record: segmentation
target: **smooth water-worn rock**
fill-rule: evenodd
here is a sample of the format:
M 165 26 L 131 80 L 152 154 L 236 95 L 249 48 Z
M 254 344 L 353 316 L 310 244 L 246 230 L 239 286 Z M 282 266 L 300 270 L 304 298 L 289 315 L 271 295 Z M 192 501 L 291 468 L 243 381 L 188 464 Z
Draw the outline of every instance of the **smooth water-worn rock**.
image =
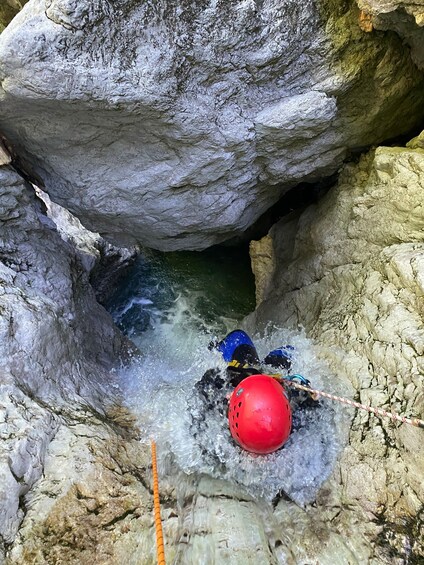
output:
M 33 189 L 11 170 L 1 168 L 1 216 L 2 226 L 0 236 L 3 286 L 2 346 L 7 348 L 2 356 L 3 362 L 8 363 L 23 389 L 27 389 L 44 402 L 56 401 L 59 395 L 73 401 L 82 397 L 85 386 L 99 386 L 97 406 L 101 411 L 102 379 L 98 371 L 93 371 L 93 381 L 89 384 L 77 365 L 112 367 L 118 357 L 122 342 L 122 338 L 106 311 L 96 303 L 87 273 L 71 245 L 62 240 L 53 222 L 43 214 L 41 203 L 36 199 Z M 38 375 L 41 368 L 46 377 L 40 381 Z
M 423 417 L 424 411 L 424 324 L 424 206 L 424 150 L 394 147 L 380 147 L 361 159 L 359 164 L 346 166 L 337 185 L 316 205 L 311 206 L 302 213 L 286 217 L 273 227 L 266 241 L 268 264 L 260 280 L 264 281 L 260 294 L 264 298 L 250 323 L 259 326 L 272 322 L 296 327 L 300 324 L 321 346 L 321 352 L 341 379 L 349 379 L 358 392 L 360 402 L 409 416 Z M 424 557 L 424 536 L 421 513 L 424 502 L 424 430 L 358 411 L 350 435 L 350 444 L 345 450 L 340 464 L 338 493 L 349 508 L 359 505 L 366 511 L 370 522 L 381 526 L 379 542 L 393 545 L 393 555 L 406 560 L 410 551 L 415 560 Z
M 423 115 L 423 76 L 413 64 L 408 51 L 395 33 L 364 33 L 359 25 L 359 10 L 354 2 L 326 1 L 267 0 L 259 3 L 233 0 L 225 4 L 168 0 L 164 3 L 57 0 L 31 0 L 0 36 L 1 129 L 14 146 L 23 168 L 43 182 L 52 199 L 72 211 L 89 228 L 114 241 L 127 245 L 135 241 L 159 249 L 201 249 L 241 233 L 288 189 L 299 182 L 329 175 L 336 171 L 348 152 L 397 135 L 413 127 Z
M 32 188 L 28 185 L 12 169 L 0 168 L 0 403 L 1 407 L 0 432 L 2 440 L 0 448 L 0 544 L 11 544 L 26 510 L 25 496 L 42 473 L 47 450 L 64 419 L 75 417 L 78 406 L 82 416 L 87 413 L 103 415 L 114 407 L 110 372 L 120 355 L 124 341 L 114 326 L 110 317 L 97 303 L 80 260 L 72 247 L 61 239 L 52 221 L 45 216 Z

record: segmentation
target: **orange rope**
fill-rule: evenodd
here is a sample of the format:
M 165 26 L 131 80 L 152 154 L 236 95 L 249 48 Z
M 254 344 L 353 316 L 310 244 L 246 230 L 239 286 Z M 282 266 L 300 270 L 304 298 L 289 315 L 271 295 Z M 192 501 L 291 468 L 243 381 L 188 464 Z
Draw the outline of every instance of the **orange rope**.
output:
M 165 558 L 164 543 L 160 509 L 159 488 L 157 464 L 156 449 L 155 441 L 151 440 L 152 463 L 153 485 L 154 509 L 154 517 L 156 533 L 157 557 L 158 565 L 165 565 Z

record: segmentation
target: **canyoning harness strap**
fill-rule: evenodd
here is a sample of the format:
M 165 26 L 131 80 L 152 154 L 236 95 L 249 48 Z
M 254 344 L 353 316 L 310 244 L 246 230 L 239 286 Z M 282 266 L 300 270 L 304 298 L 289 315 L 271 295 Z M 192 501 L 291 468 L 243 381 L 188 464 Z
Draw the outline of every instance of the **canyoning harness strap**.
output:
M 282 385 L 293 385 L 297 390 L 301 390 L 309 394 L 313 401 L 318 401 L 319 397 L 311 387 L 310 381 L 302 375 L 298 374 L 288 375 L 276 374 L 271 376 L 279 381 Z M 298 384 L 302 386 L 298 388 L 294 385 L 296 385 Z
M 233 360 L 227 363 L 227 367 L 230 367 L 240 369 L 245 369 L 249 368 L 249 365 L 245 363 L 242 363 L 236 360 Z
M 227 369 L 226 371 L 228 384 L 234 389 L 241 381 L 250 376 L 257 374 L 261 374 L 263 372 L 258 368 L 250 365 L 246 363 L 241 363 L 235 360 L 227 363 Z

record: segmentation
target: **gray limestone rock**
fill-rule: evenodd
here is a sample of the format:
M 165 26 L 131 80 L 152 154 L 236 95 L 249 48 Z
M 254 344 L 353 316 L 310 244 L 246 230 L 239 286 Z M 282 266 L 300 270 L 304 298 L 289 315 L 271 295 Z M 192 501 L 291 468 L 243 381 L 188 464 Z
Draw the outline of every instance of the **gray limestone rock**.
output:
M 320 344 L 322 355 L 341 379 L 348 379 L 357 390 L 359 402 L 412 417 L 424 417 L 424 382 L 424 235 L 424 150 L 417 148 L 381 147 L 361 159 L 358 165 L 349 165 L 344 168 L 338 184 L 316 205 L 310 206 L 301 214 L 292 214 L 275 225 L 260 250 L 268 259 L 260 274 L 262 302 L 248 324 L 261 327 L 272 321 L 280 325 L 301 326 Z M 346 509 L 360 506 L 374 525 L 381 524 L 380 533 L 375 527 L 373 535 L 393 550 L 399 559 L 408 559 L 408 550 L 415 559 L 424 557 L 424 534 L 420 515 L 424 501 L 424 430 L 378 418 L 358 409 L 351 431 L 349 444 L 341 458 L 338 483 L 334 488 L 344 503 L 339 519 L 343 523 Z
M 103 415 L 115 407 L 112 372 L 124 342 L 106 312 L 97 303 L 88 281 L 88 276 L 73 248 L 61 238 L 52 222 L 45 216 L 32 188 L 10 169 L 0 168 L 0 387 L 0 478 L 0 545 L 11 544 L 26 511 L 25 497 L 42 473 L 47 450 L 60 425 L 78 418 L 88 419 L 96 414 Z
M 153 563 L 155 555 L 150 446 L 140 442 L 131 415 L 120 406 L 117 384 L 112 370 L 123 342 L 108 316 L 95 300 L 81 256 L 60 234 L 52 220 L 44 215 L 46 205 L 36 198 L 34 190 L 10 169 L 0 170 L 1 257 L 0 276 L 0 561 L 12 565 L 63 563 L 130 564 Z M 161 495 L 167 558 L 177 563 L 215 563 L 223 560 L 229 563 L 276 563 L 277 554 L 268 542 L 270 512 L 234 485 L 202 477 L 187 477 L 166 463 L 166 456 L 159 447 Z M 65 219 L 67 237 L 86 253 L 95 248 L 97 236 L 87 238 L 63 211 L 56 209 L 51 215 L 60 225 L 63 235 Z
M 73 212 L 87 227 L 120 244 L 138 242 L 157 249 L 201 249 L 241 233 L 295 184 L 335 173 L 348 151 L 406 132 L 423 116 L 423 79 L 396 34 L 364 33 L 358 25 L 358 10 L 354 3 L 322 1 L 270 0 L 259 2 L 234 0 L 224 3 L 167 1 L 163 3 L 121 1 L 31 0 L 0 36 L 0 128 L 33 175 L 41 180 L 53 200 Z
M 147 564 L 154 562 L 155 554 L 151 462 L 149 446 L 129 414 L 120 406 L 111 369 L 122 342 L 107 315 L 95 301 L 79 256 L 67 241 L 62 240 L 53 222 L 44 215 L 44 207 L 37 201 L 34 191 L 11 170 L 4 168 L 0 170 L 1 189 L 0 346 L 0 562 L 4 551 L 7 565 L 62 563 L 76 564 L 92 562 L 101 565 L 114 563 Z M 237 485 L 203 476 L 185 476 L 158 445 L 162 512 L 166 554 L 169 562 L 214 564 L 220 562 L 244 565 L 287 563 L 348 559 L 354 564 L 370 549 L 359 540 L 349 544 L 324 521 L 337 515 L 342 503 L 321 501 L 324 518 L 318 516 L 314 519 L 294 504 L 281 500 L 275 512 L 270 504 L 259 503 Z M 354 523 L 346 519 L 340 526 L 346 529 Z
M 47 216 L 53 221 L 62 238 L 73 246 L 81 260 L 83 266 L 90 276 L 90 283 L 95 292 L 96 298 L 102 305 L 116 289 L 117 282 L 134 262 L 139 251 L 138 247 L 128 248 L 122 248 L 114 246 L 103 239 L 100 234 L 91 232 L 83 227 L 80 221 L 67 210 L 51 201 L 47 193 L 36 187 L 37 196 L 45 203 Z

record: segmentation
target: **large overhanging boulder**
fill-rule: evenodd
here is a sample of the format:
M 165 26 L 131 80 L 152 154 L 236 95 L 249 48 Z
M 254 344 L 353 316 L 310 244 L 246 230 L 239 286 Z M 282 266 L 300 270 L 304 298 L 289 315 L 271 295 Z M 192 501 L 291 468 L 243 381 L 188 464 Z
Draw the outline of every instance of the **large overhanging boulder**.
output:
M 328 1 L 267 0 L 262 3 L 234 1 L 222 3 L 167 1 L 159 4 L 129 0 L 94 2 L 86 0 L 31 0 L 0 36 L 1 129 L 32 173 L 39 177 L 54 200 L 71 210 L 88 227 L 121 244 L 137 242 L 160 249 L 201 249 L 242 232 L 296 183 L 335 173 L 347 152 L 410 130 L 424 112 L 422 74 L 416 69 L 400 39 L 393 33 L 366 33 L 359 27 L 359 10 L 354 2 Z

